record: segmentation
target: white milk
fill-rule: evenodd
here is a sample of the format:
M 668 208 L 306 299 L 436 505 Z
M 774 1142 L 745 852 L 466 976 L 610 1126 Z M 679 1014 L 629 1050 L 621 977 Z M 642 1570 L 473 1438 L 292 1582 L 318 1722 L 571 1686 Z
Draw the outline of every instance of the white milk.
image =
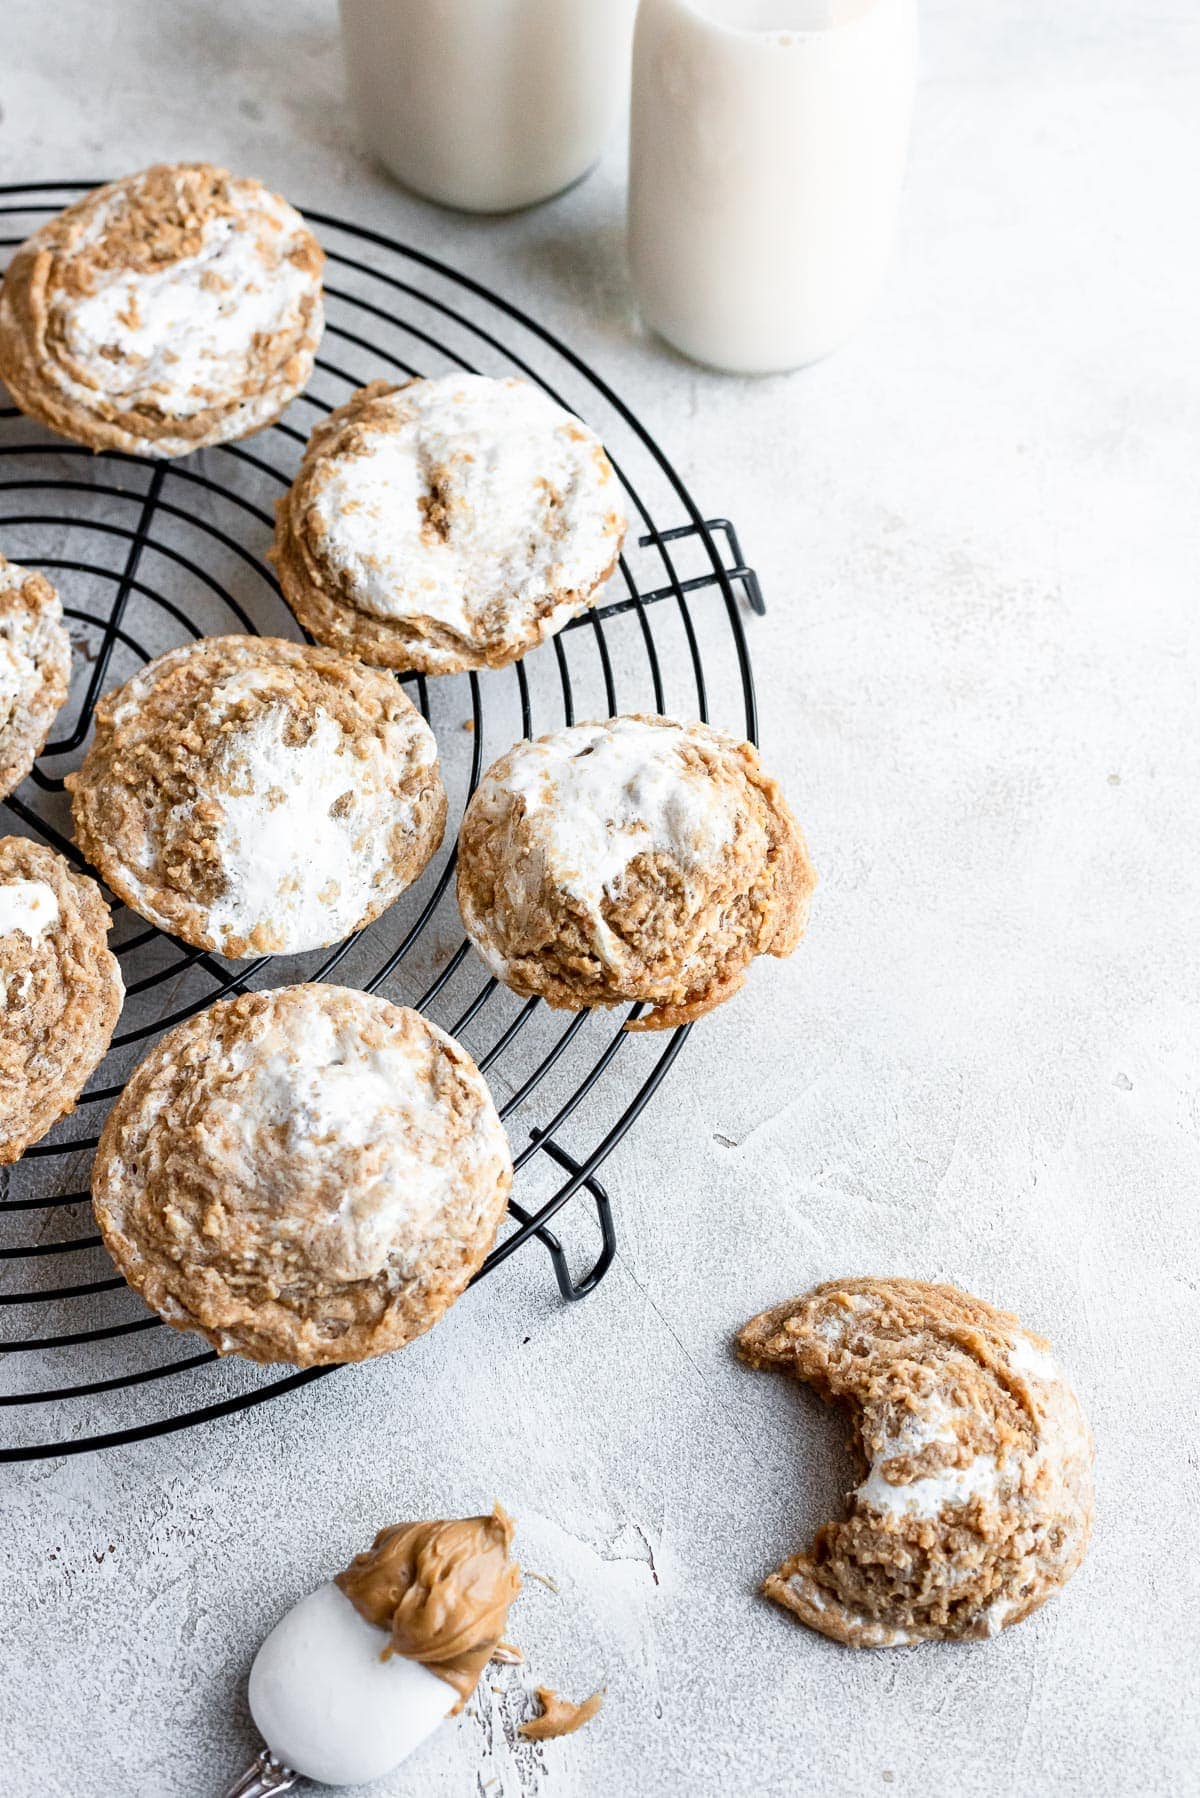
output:
M 598 159 L 628 92 L 631 36 L 636 0 L 340 0 L 343 38 L 352 92 L 367 145 L 399 180 L 426 197 L 454 207 L 483 212 L 505 211 L 548 198 L 580 178 Z
M 635 34 L 629 214 L 631 270 L 645 322 L 685 354 L 718 368 L 760 374 L 798 366 L 826 354 L 852 334 L 871 304 L 889 256 L 905 159 L 916 71 L 917 0 L 642 0 Z

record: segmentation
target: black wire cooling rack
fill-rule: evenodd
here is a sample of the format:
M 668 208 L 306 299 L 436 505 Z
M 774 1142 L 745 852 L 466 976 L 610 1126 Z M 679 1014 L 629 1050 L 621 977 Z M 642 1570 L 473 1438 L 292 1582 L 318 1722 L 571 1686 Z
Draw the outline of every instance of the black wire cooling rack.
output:
M 425 254 L 326 214 L 308 213 L 326 248 L 327 328 L 312 385 L 277 424 L 250 439 L 168 463 L 91 452 L 49 437 L 10 407 L 0 408 L 0 549 L 12 561 L 45 571 L 60 589 L 75 648 L 73 694 L 33 774 L 6 802 L 11 828 L 49 842 L 78 865 L 62 777 L 80 761 L 97 696 L 176 641 L 229 631 L 298 635 L 267 560 L 275 501 L 291 481 L 310 427 L 368 379 L 467 370 L 529 377 L 600 431 L 626 490 L 631 528 L 619 572 L 599 605 L 512 669 L 436 680 L 402 677 L 436 732 L 451 807 L 444 848 L 416 886 L 372 926 L 328 953 L 236 963 L 186 948 L 114 903 L 114 938 L 129 996 L 111 1051 L 74 1112 L 0 1182 L 0 1461 L 32 1460 L 136 1441 L 249 1407 L 334 1370 L 281 1373 L 201 1350 L 162 1325 L 113 1271 L 92 1225 L 87 1172 L 104 1113 L 155 1036 L 225 994 L 302 979 L 338 979 L 417 1006 L 465 1042 L 487 1076 L 510 1133 L 518 1175 L 507 1228 L 479 1278 L 534 1238 L 547 1250 L 561 1297 L 576 1301 L 597 1287 L 616 1253 L 612 1208 L 596 1174 L 666 1076 L 688 1033 L 628 1035 L 622 1013 L 561 1014 L 516 998 L 487 977 L 464 939 L 450 890 L 458 821 L 483 768 L 519 737 L 629 710 L 712 720 L 756 738 L 754 691 L 741 611 L 763 604 L 729 521 L 705 519 L 650 432 L 580 357 L 518 308 Z M 31 231 L 93 184 L 45 183 L 0 189 L 0 264 Z M 553 1222 L 571 1201 L 571 1255 Z

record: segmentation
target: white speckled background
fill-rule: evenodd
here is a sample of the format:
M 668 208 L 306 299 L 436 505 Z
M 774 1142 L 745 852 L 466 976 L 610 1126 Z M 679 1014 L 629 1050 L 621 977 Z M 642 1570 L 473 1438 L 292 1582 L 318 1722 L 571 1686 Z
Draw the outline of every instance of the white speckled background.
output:
M 471 223 L 407 199 L 359 160 L 343 98 L 332 1 L 6 0 L 0 15 L 0 181 L 120 172 L 160 157 L 208 156 L 424 246 L 527 304 L 577 344 L 657 427 L 705 507 L 735 519 L 772 606 L 752 630 L 767 752 L 808 827 L 823 882 L 808 944 L 695 1033 L 669 1090 L 606 1169 L 619 1214 L 620 1261 L 595 1299 L 567 1313 L 552 1296 L 541 1257 L 517 1258 L 412 1350 L 236 1419 L 120 1453 L 4 1471 L 0 1544 L 0 1782 L 14 1798 L 212 1798 L 252 1748 L 243 1684 L 254 1646 L 281 1610 L 393 1517 L 506 1503 L 519 1517 L 521 1558 L 559 1586 L 529 1585 L 513 1624 L 538 1676 L 578 1697 L 607 1682 L 602 1719 L 570 1742 L 513 1748 L 527 1672 L 485 1680 L 476 1709 L 376 1791 L 382 1798 L 784 1794 L 1117 1795 L 1200 1792 L 1197 1141 L 1200 1046 L 1197 667 L 1200 254 L 1194 176 L 1200 161 L 1200 19 L 1193 1 L 925 0 L 922 84 L 901 248 L 874 323 L 845 353 L 797 377 L 739 384 L 692 369 L 636 334 L 621 265 L 622 154 L 560 202 L 513 220 Z M 946 1277 L 1013 1307 L 1060 1346 L 1090 1410 L 1098 1446 L 1099 1519 L 1090 1559 L 1062 1598 L 993 1644 L 855 1656 L 807 1633 L 754 1596 L 757 1580 L 838 1497 L 837 1429 L 808 1397 L 734 1363 L 729 1333 L 756 1308 L 849 1271 Z

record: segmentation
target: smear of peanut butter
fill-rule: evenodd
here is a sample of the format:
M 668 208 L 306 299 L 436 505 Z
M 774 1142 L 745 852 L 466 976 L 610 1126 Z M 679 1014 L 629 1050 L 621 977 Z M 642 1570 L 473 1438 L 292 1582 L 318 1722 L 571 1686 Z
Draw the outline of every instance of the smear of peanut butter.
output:
M 560 1697 L 553 1689 L 538 1687 L 535 1695 L 543 1708 L 541 1715 L 521 1725 L 518 1733 L 526 1740 L 540 1741 L 561 1737 L 575 1732 L 595 1717 L 603 1703 L 604 1691 L 600 1690 L 581 1703 L 575 1704 Z
M 398 1654 L 423 1664 L 459 1692 L 456 1712 L 462 1709 L 504 1636 L 509 1608 L 521 1588 L 520 1569 L 508 1556 L 515 1525 L 498 1505 L 490 1516 L 398 1524 L 379 1531 L 371 1549 L 357 1555 L 335 1581 L 362 1616 L 390 1636 L 380 1658 Z

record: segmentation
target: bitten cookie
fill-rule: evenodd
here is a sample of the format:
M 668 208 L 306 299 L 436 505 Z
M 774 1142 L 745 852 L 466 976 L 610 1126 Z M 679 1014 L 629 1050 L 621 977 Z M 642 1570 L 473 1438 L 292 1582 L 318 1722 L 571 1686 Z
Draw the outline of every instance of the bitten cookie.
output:
M 1045 1342 L 1024 1329 L 1015 1317 L 949 1286 L 896 1279 L 859 1278 L 823 1285 L 748 1322 L 738 1337 L 739 1352 L 751 1366 L 782 1369 L 849 1410 L 863 1481 L 850 1495 L 848 1517 L 820 1528 L 811 1544 L 766 1579 L 763 1590 L 809 1626 L 853 1647 L 881 1647 L 932 1639 L 984 1638 L 1028 1616 L 1065 1584 L 1084 1558 L 1093 1514 L 1092 1443 L 1079 1402 Z
M 360 390 L 314 430 L 295 483 L 278 507 L 274 556 L 285 596 L 302 625 L 323 643 L 352 651 L 373 664 L 434 674 L 507 665 L 587 608 L 616 565 L 626 526 L 616 476 L 596 435 L 527 381 L 456 375 L 394 386 L 380 380 Z
M 0 838 L 0 1101 L 0 1163 L 12 1163 L 72 1109 L 89 1076 L 106 1054 L 125 994 L 117 960 L 107 947 L 110 914 L 95 882 L 73 870 L 54 850 L 23 838 Z
M 700 724 L 685 726 L 662 717 L 630 716 L 571 727 L 516 746 L 489 768 L 467 807 L 459 842 L 458 899 L 466 930 L 493 974 L 512 989 L 567 1009 L 641 1002 L 652 1008 L 632 1028 L 668 1028 L 697 1018 L 737 992 L 757 954 L 789 955 L 803 934 L 815 880 L 802 835 L 775 782 L 763 772 L 753 747 Z
M 0 798 L 6 797 L 29 773 L 69 692 L 71 649 L 57 592 L 45 577 L 12 564 L 0 554 Z
M 392 677 L 332 651 L 273 639 L 233 636 L 200 640 L 162 655 L 96 707 L 94 739 L 80 771 L 68 777 L 78 843 L 115 893 L 148 920 L 193 945 L 235 957 L 309 950 L 339 940 L 376 918 L 418 877 L 441 842 L 447 809 L 433 734 Z
M 298 212 L 260 184 L 203 163 L 155 166 L 91 192 L 41 228 L 16 252 L 0 289 L 0 374 L 21 410 L 68 438 L 97 449 L 112 448 L 146 456 L 169 457 L 235 439 L 270 423 L 308 382 L 323 327 L 322 251 Z
M 485 1082 L 465 1049 L 417 1013 L 361 992 L 324 985 L 300 985 L 221 1002 L 170 1031 L 139 1066 L 105 1124 L 93 1171 L 93 1200 L 104 1242 L 127 1280 L 171 1326 L 201 1332 L 220 1352 L 304 1367 L 365 1359 L 400 1346 L 429 1328 L 461 1293 L 495 1239 L 513 1176 L 507 1140 Z

